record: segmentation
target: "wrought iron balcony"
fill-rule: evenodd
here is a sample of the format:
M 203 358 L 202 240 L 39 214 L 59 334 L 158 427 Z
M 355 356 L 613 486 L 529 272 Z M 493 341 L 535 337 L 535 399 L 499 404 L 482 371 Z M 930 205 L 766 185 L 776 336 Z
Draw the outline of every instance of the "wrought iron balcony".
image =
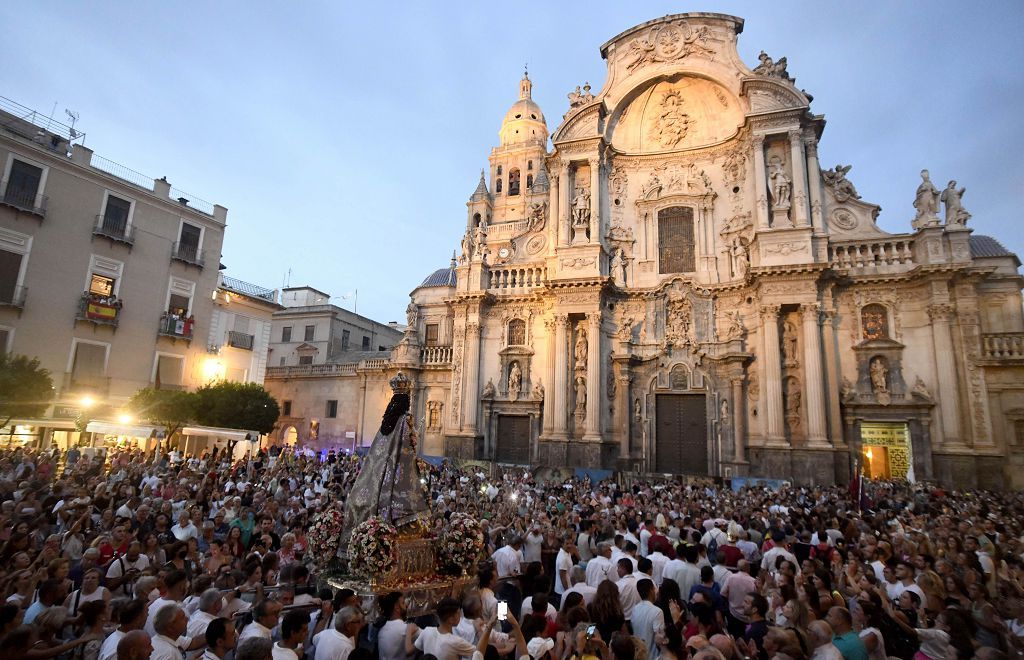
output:
M 48 195 L 40 195 L 37 191 L 33 191 L 11 187 L 6 180 L 2 182 L 2 187 L 4 191 L 3 195 L 0 199 L 0 204 L 13 208 L 23 212 L 32 214 L 41 218 L 45 217 L 48 201 Z
M 15 286 L 6 290 L 0 290 L 0 307 L 11 307 L 19 310 L 24 308 L 25 301 L 27 293 L 27 287 L 21 286 Z
M 129 226 L 125 223 L 102 215 L 97 215 L 95 224 L 92 231 L 93 235 L 102 237 L 131 246 L 134 244 L 135 236 L 135 226 Z
M 72 372 L 65 372 L 62 387 L 62 393 L 72 393 L 91 394 L 105 396 L 109 394 L 110 382 L 110 377 L 105 376 L 76 374 Z
M 194 245 L 186 243 L 175 242 L 172 249 L 171 259 L 202 268 L 205 263 L 205 251 L 199 250 Z
M 255 336 L 254 335 L 233 331 L 228 331 L 228 345 L 237 348 L 245 350 L 253 350 Z
M 176 314 L 164 313 L 161 317 L 158 326 L 157 335 L 174 339 L 182 339 L 188 342 L 192 341 L 194 329 L 194 317 L 182 317 Z
M 100 325 L 118 326 L 120 313 L 123 305 L 122 301 L 114 296 L 102 296 L 85 291 L 79 299 L 75 320 L 89 322 Z

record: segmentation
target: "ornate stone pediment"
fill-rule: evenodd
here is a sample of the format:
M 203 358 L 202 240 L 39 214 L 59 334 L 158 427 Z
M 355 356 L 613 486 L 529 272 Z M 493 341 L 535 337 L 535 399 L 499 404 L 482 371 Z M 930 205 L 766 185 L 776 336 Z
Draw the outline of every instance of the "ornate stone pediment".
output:
M 782 80 L 758 77 L 744 80 L 743 85 L 743 94 L 749 99 L 751 112 L 758 113 L 801 108 L 809 106 L 808 98 L 792 85 Z
M 597 137 L 600 133 L 601 107 L 600 103 L 593 103 L 580 109 L 573 114 L 571 112 L 567 119 L 552 136 L 552 141 L 556 143 L 561 141 L 593 137 Z

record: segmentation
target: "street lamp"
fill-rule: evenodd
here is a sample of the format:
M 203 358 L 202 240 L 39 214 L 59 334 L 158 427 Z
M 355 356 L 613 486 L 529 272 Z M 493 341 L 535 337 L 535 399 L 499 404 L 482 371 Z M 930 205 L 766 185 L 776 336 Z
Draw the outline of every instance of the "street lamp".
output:
M 91 395 L 86 395 L 81 398 L 80 403 L 83 408 L 89 408 L 95 405 L 96 401 Z
M 119 423 L 126 425 L 132 423 L 133 419 L 131 415 L 126 413 L 121 413 L 118 418 Z

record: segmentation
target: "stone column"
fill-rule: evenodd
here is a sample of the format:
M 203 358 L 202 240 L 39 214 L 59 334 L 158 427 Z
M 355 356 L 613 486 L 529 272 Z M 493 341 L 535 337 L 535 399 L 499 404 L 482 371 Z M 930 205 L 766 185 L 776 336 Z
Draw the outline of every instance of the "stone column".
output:
M 555 322 L 554 359 L 553 394 L 554 398 L 552 436 L 561 439 L 567 438 L 567 374 L 568 368 L 567 357 L 567 334 L 569 321 L 567 314 L 556 314 Z
M 799 130 L 789 131 L 789 139 L 791 151 L 792 176 L 793 180 L 793 197 L 792 204 L 794 225 L 798 227 L 808 226 L 807 199 L 807 185 L 806 164 L 804 152 L 802 135 Z
M 591 185 L 590 183 L 590 191 L 591 195 L 590 200 L 591 209 L 590 228 L 590 242 L 599 244 L 601 231 L 600 214 L 600 156 L 589 160 Z
M 601 440 L 601 429 L 600 419 L 602 406 L 601 401 L 601 316 L 600 312 L 587 314 L 588 326 L 587 386 L 587 402 L 584 440 Z
M 554 404 L 554 391 L 551 386 L 555 383 L 556 337 L 556 321 L 552 319 L 544 322 L 546 333 L 545 339 L 547 351 L 545 367 L 544 384 L 546 389 L 543 404 L 544 417 L 543 422 L 543 433 L 545 437 L 550 436 L 553 430 L 556 415 Z
M 754 166 L 756 224 L 759 229 L 769 229 L 766 169 L 764 155 L 764 135 L 755 135 L 752 140 L 754 152 Z
M 927 307 L 932 328 L 936 373 L 936 389 L 935 400 L 939 403 L 942 425 L 942 440 L 945 445 L 964 445 L 960 435 L 960 404 L 956 366 L 954 360 L 954 350 L 951 333 L 950 323 L 955 313 L 953 306 L 949 304 L 937 304 Z
M 783 425 L 783 402 L 781 376 L 782 372 L 778 328 L 778 321 L 780 309 L 780 305 L 766 305 L 761 307 L 762 325 L 765 346 L 764 365 L 764 381 L 762 385 L 766 394 L 766 440 L 768 444 L 783 444 L 785 440 Z
M 561 176 L 557 173 L 552 173 L 549 180 L 550 184 L 549 188 L 548 213 L 548 228 L 547 226 L 548 239 L 552 245 L 557 245 L 559 233 L 561 212 L 560 209 L 560 186 L 563 185 Z
M 817 231 L 824 231 L 822 212 L 821 184 L 820 165 L 818 161 L 816 140 L 812 137 L 807 137 L 804 142 L 807 160 L 809 195 L 811 210 L 811 225 Z
M 743 393 L 743 378 L 733 378 L 731 382 L 732 401 L 734 453 L 733 461 L 736 463 L 742 463 L 746 462 L 744 449 L 746 430 L 745 425 L 745 409 Z
M 557 221 L 558 225 L 558 245 L 566 245 L 569 243 L 570 232 L 569 225 L 569 212 L 572 192 L 569 171 L 569 163 L 565 162 L 561 166 L 559 173 L 559 196 Z
M 480 399 L 479 375 L 480 367 L 480 327 L 478 322 L 469 322 L 467 326 L 466 349 L 466 360 L 464 364 L 466 386 L 464 400 L 466 415 L 464 421 L 464 428 L 469 432 L 475 435 L 477 432 L 478 414 Z
M 828 447 L 824 390 L 821 360 L 821 344 L 819 322 L 820 306 L 817 302 L 801 305 L 804 345 L 804 372 L 808 427 L 808 443 L 812 448 L 821 447 Z
M 614 427 L 620 435 L 620 459 L 630 459 L 630 434 L 632 414 L 631 407 L 631 394 L 630 389 L 631 379 L 628 359 L 618 363 L 619 370 L 617 376 L 617 388 L 615 406 L 615 422 Z
M 825 373 L 827 385 L 826 394 L 828 399 L 827 406 L 829 417 L 829 437 L 833 445 L 840 446 L 844 444 L 844 435 L 841 416 L 839 360 L 837 356 L 836 337 L 834 326 L 835 310 L 829 310 L 824 313 L 823 328 L 823 335 L 825 359 Z

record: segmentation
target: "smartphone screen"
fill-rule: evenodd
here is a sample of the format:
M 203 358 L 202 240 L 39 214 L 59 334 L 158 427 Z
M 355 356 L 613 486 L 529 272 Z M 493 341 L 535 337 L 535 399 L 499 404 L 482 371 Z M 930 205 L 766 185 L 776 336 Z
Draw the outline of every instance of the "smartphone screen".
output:
M 508 610 L 508 606 L 507 601 L 499 601 L 497 608 L 497 617 L 499 621 L 505 621 L 507 618 Z
M 586 630 L 586 635 L 587 639 L 592 638 L 596 631 L 596 625 L 590 625 Z

